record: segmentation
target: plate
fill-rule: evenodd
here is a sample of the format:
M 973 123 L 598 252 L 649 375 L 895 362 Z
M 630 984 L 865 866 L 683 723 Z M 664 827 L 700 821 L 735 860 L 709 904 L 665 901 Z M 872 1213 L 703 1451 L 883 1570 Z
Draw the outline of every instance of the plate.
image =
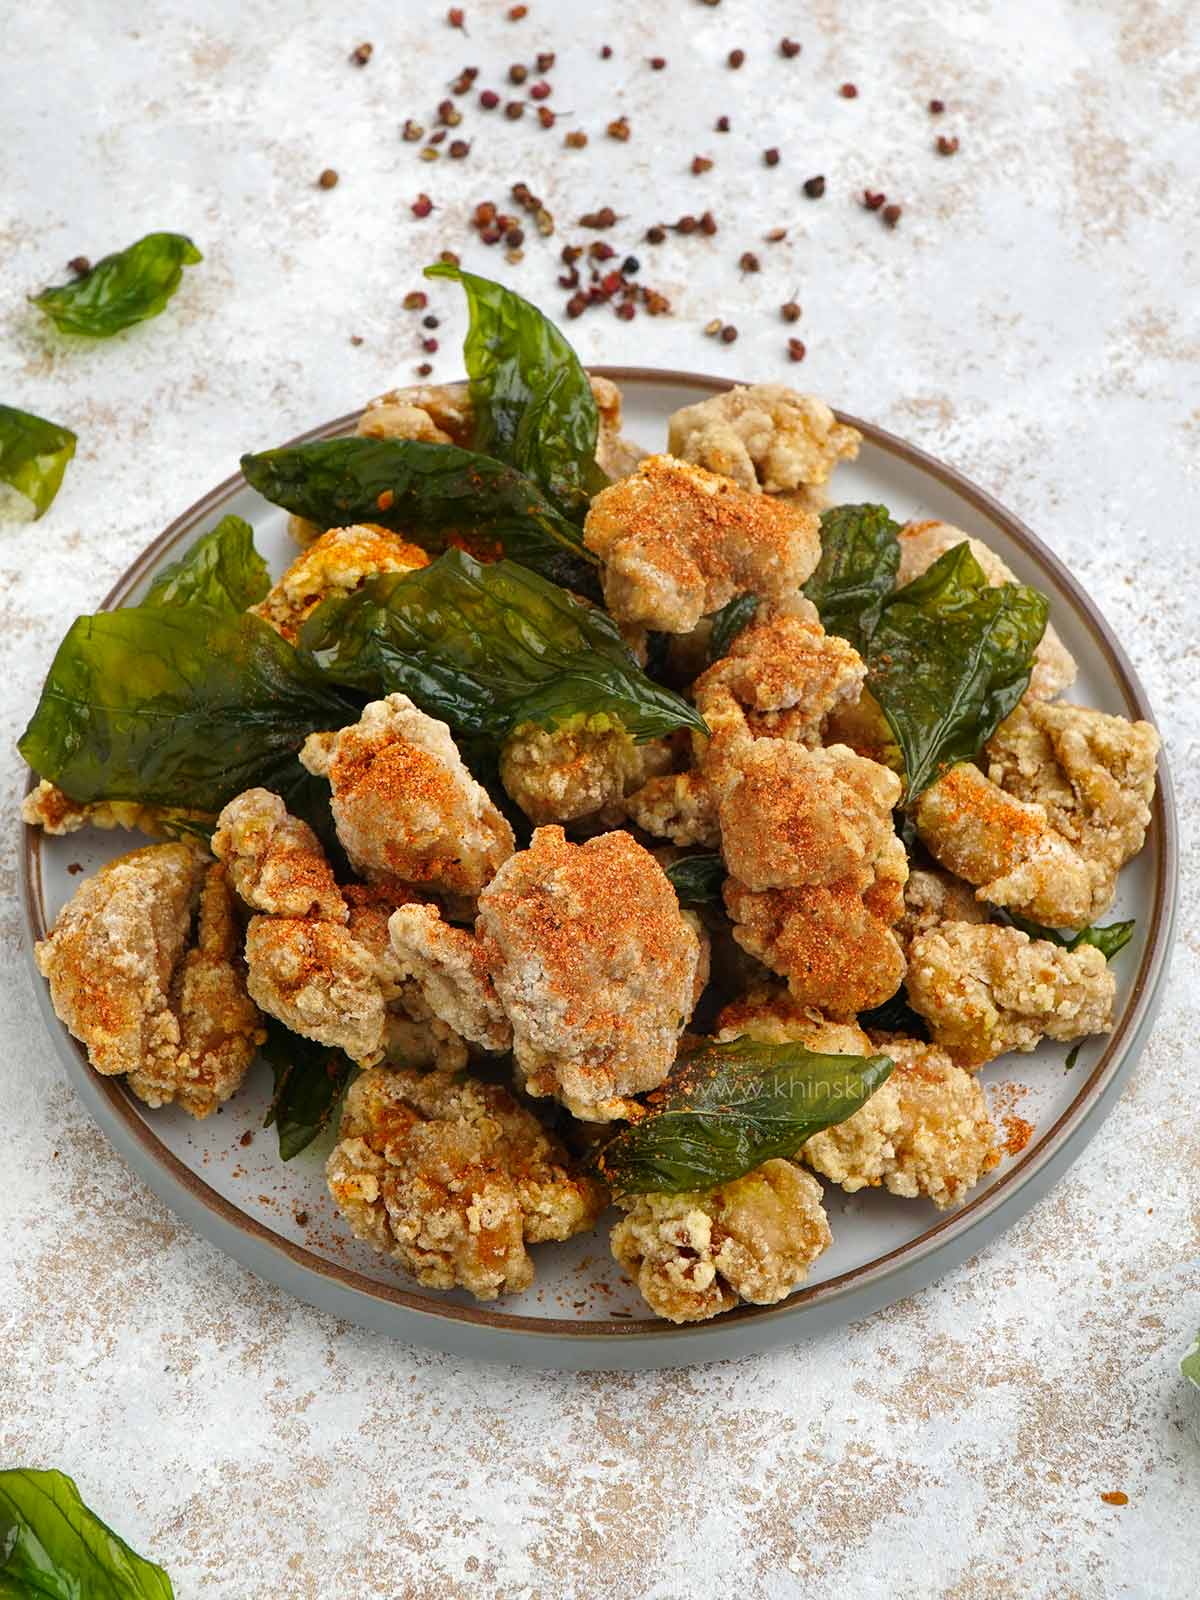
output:
M 481 1306 L 462 1291 L 427 1291 L 349 1234 L 325 1190 L 322 1172 L 328 1137 L 284 1166 L 275 1153 L 274 1131 L 261 1127 L 271 1088 L 267 1067 L 258 1062 L 233 1101 L 199 1124 L 174 1108 L 152 1111 L 130 1096 L 118 1079 L 100 1077 L 53 1013 L 44 981 L 33 973 L 50 1036 L 80 1097 L 115 1147 L 180 1218 L 253 1271 L 328 1312 L 401 1339 L 469 1357 L 569 1369 L 639 1369 L 734 1357 L 796 1342 L 910 1294 L 974 1254 L 1033 1205 L 1075 1160 L 1111 1109 L 1152 1024 L 1167 967 L 1175 905 L 1177 834 L 1169 775 L 1164 761 L 1145 851 L 1125 869 L 1113 916 L 1137 918 L 1136 938 L 1117 963 L 1117 1020 L 1111 1036 L 1085 1041 L 1074 1068 L 1065 1069 L 1066 1047 L 1046 1045 L 1030 1056 L 1007 1057 L 983 1070 L 1000 1126 L 1010 1117 L 1014 1150 L 957 1210 L 942 1215 L 927 1201 L 909 1201 L 871 1190 L 851 1196 L 829 1186 L 826 1199 L 834 1240 L 803 1288 L 775 1307 L 743 1306 L 709 1323 L 679 1329 L 651 1317 L 608 1253 L 606 1227 L 563 1244 L 537 1247 L 535 1285 L 523 1294 Z M 988 541 L 1022 579 L 1049 594 L 1053 621 L 1081 667 L 1072 697 L 1107 711 L 1153 720 L 1147 698 L 1121 646 L 1072 576 L 1020 521 L 956 471 L 871 424 L 842 415 L 865 436 L 859 459 L 836 473 L 836 499 L 883 501 L 898 518 L 936 516 Z M 284 513 L 263 501 L 238 474 L 191 507 L 139 556 L 102 603 L 109 608 L 138 599 L 156 572 L 227 511 L 248 518 L 273 572 L 294 556 Z M 89 831 L 54 840 L 29 830 L 22 855 L 24 904 L 30 948 L 87 871 L 131 847 L 130 836 Z M 599 368 L 624 389 L 627 434 L 647 447 L 661 447 L 671 411 L 730 386 L 724 379 L 647 369 Z M 305 441 L 352 433 L 357 413 L 311 431 Z M 1017 1151 L 1023 1124 L 1034 1131 Z

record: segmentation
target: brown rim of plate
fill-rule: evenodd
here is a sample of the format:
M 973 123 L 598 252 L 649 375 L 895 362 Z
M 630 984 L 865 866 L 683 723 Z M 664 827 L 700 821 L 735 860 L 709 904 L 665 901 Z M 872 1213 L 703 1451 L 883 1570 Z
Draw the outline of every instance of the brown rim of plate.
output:
M 1018 1179 L 1044 1164 L 1067 1137 L 1118 1068 L 1124 1041 L 1133 1033 L 1153 991 L 1152 976 L 1166 957 L 1177 847 L 1171 785 L 1165 759 L 1161 759 L 1149 840 L 1154 852 L 1155 881 L 1154 904 L 1143 955 L 1124 1011 L 1100 1056 L 1065 1111 L 992 1186 L 902 1246 L 769 1306 L 742 1305 L 714 1319 L 679 1329 L 656 1318 L 607 1322 L 533 1317 L 443 1302 L 369 1277 L 319 1256 L 248 1216 L 203 1181 L 160 1141 L 119 1079 L 92 1074 L 97 1087 L 133 1139 L 200 1204 L 298 1266 L 359 1293 L 425 1315 L 534 1335 L 599 1338 L 669 1338 L 678 1332 L 701 1335 L 749 1319 L 775 1318 L 871 1283 L 902 1259 L 911 1263 L 978 1222 L 1011 1194 Z M 1063 563 L 1019 519 L 957 471 L 878 426 L 837 410 L 838 420 L 857 429 L 873 445 L 941 482 L 1007 534 L 1068 593 L 1119 686 L 1134 717 L 1152 721 L 1150 705 L 1117 638 Z M 141 553 L 103 599 L 102 610 L 117 607 L 183 533 L 189 532 L 232 493 L 248 486 L 238 472 L 197 501 Z M 718 393 L 736 386 L 736 380 L 655 368 L 596 366 L 588 370 L 620 384 L 641 382 Z M 28 826 L 21 858 L 23 905 L 37 939 L 46 933 L 40 869 L 40 830 Z M 296 437 L 291 446 L 351 432 L 361 413 L 356 411 Z M 84 1047 L 72 1040 L 81 1061 L 87 1065 Z

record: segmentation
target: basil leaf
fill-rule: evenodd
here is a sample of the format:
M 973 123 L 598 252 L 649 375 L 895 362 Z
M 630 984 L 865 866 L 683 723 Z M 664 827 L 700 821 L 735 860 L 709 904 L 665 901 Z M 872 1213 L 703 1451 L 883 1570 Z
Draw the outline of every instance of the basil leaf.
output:
M 581 520 L 590 498 L 609 482 L 594 459 L 600 422 L 590 382 L 573 349 L 554 324 L 530 303 L 502 285 L 443 262 L 425 269 L 426 278 L 449 278 L 461 284 L 467 295 L 471 323 L 463 346 L 475 423 L 473 446 L 477 452 L 514 465 L 538 483 L 568 516 Z
M 289 1162 L 327 1127 L 338 1110 L 341 1097 L 358 1070 L 344 1053 L 293 1033 L 273 1018 L 265 1018 L 268 1038 L 260 1050 L 274 1072 L 274 1092 L 263 1126 L 276 1126 L 280 1158 Z
M 84 1504 L 73 1479 L 55 1470 L 11 1469 L 0 1471 L 0 1595 L 51 1600 L 173 1600 L 174 1590 L 164 1570 L 139 1555 Z
M 793 1157 L 809 1137 L 852 1116 L 893 1072 L 893 1062 L 885 1055 L 866 1057 L 814 1053 L 799 1044 L 769 1045 L 741 1038 L 725 1043 L 708 1043 L 680 1058 L 667 1081 L 647 1099 L 645 1117 L 627 1126 L 600 1149 L 595 1163 L 603 1179 L 621 1194 L 676 1193 L 709 1189 L 745 1174 L 772 1157 Z
M 585 592 L 598 593 L 595 557 L 583 547 L 581 535 L 530 478 L 512 466 L 457 446 L 408 440 L 355 437 L 282 448 L 242 457 L 241 466 L 248 483 L 267 499 L 323 527 L 368 521 L 395 530 L 432 553 L 456 544 L 466 544 L 482 555 L 505 554 L 548 578 Z
M 1200 1334 L 1198 1334 L 1196 1340 L 1180 1362 L 1180 1370 L 1182 1375 L 1198 1388 L 1200 1388 Z
M 160 232 L 146 235 L 128 248 L 103 258 L 91 270 L 69 283 L 48 288 L 30 299 L 52 320 L 61 332 L 99 338 L 107 337 L 161 313 L 181 282 L 183 266 L 199 263 L 203 257 L 191 240 L 182 234 Z
M 1093 946 L 1101 950 L 1108 962 L 1130 942 L 1136 927 L 1136 920 L 1121 921 L 1102 926 L 1092 925 L 1067 936 L 1054 929 L 1045 927 L 1011 912 L 1006 912 L 1007 921 L 1034 939 L 1043 939 L 1068 950 L 1075 950 L 1083 946 Z
M 711 616 L 713 624 L 709 642 L 708 653 L 709 663 L 714 662 L 727 655 L 733 641 L 754 619 L 759 603 L 759 597 L 751 592 L 736 596 Z
M 666 875 L 675 889 L 681 908 L 721 903 L 722 886 L 728 873 L 720 854 L 702 853 L 682 858 L 665 867 Z
M 76 451 L 76 435 L 69 429 L 14 407 L 0 404 L 0 520 L 33 521 L 41 517 L 56 497 L 68 464 Z
M 248 786 L 284 787 L 297 770 L 296 752 L 310 731 L 343 726 L 357 715 L 354 704 L 322 679 L 316 666 L 255 615 L 229 613 L 206 605 L 160 606 L 148 605 L 81 617 L 72 625 L 55 656 L 39 704 L 18 746 L 29 766 L 80 802 L 108 799 L 213 811 Z
M 183 556 L 160 571 L 141 604 L 148 606 L 182 606 L 198 604 L 239 613 L 263 599 L 272 585 L 266 564 L 254 547 L 252 527 L 245 520 L 228 514 L 214 528 L 194 542 Z
M 1018 584 L 991 586 L 965 541 L 945 553 L 915 580 L 886 598 L 867 645 L 868 687 L 880 704 L 903 753 L 907 778 L 905 801 L 908 805 L 947 768 L 957 762 L 972 760 L 1022 696 L 1028 684 L 1034 653 L 1046 626 L 1049 602 L 1038 592 Z
M 645 676 L 608 615 L 512 561 L 482 564 L 462 550 L 452 550 L 423 570 L 374 576 L 349 596 L 329 598 L 307 621 L 300 637 L 304 649 L 332 652 L 322 664 L 329 678 L 371 694 L 402 691 L 423 709 L 464 732 L 502 738 L 523 722 L 555 727 L 573 716 L 610 713 L 639 743 L 685 725 L 704 732 L 703 718 L 688 701 Z
M 902 985 L 889 1000 L 874 1008 L 859 1014 L 857 1020 L 860 1028 L 897 1034 L 909 1038 L 927 1042 L 929 1038 L 928 1026 L 924 1018 L 914 1011 L 909 1003 L 906 988 Z
M 899 528 L 883 505 L 864 503 L 832 507 L 821 515 L 821 555 L 818 565 L 803 587 L 803 592 L 816 606 L 825 630 L 845 638 L 862 654 L 879 620 L 885 599 L 893 592 L 900 563 Z

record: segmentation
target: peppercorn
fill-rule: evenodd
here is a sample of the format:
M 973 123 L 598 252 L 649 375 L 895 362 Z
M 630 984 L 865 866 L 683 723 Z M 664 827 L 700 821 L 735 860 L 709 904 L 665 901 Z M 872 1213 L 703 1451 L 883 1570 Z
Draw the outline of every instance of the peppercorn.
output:
M 718 230 L 718 226 L 715 218 L 711 211 L 705 211 L 702 215 L 699 221 L 699 227 L 701 232 L 707 236 L 713 236 Z
M 943 156 L 951 156 L 956 153 L 959 148 L 959 137 L 938 136 L 936 143 L 936 148 L 938 153 Z
M 731 69 L 736 70 L 742 66 L 745 60 L 745 52 L 741 49 L 734 49 L 729 52 L 727 59 L 727 64 Z
M 493 223 L 488 225 L 480 231 L 480 239 L 485 245 L 492 246 L 498 243 L 501 237 L 501 231 L 498 225 Z
M 473 220 L 476 227 L 486 226 L 494 220 L 496 215 L 496 207 L 491 201 L 482 201 L 476 205 L 473 215 Z
M 780 310 L 784 322 L 795 323 L 801 317 L 801 307 L 796 301 L 790 300 L 781 305 Z
M 780 52 L 786 58 L 791 59 L 798 55 L 801 51 L 802 47 L 799 42 L 785 36 L 780 42 Z
M 359 45 L 352 51 L 349 59 L 353 63 L 364 68 L 371 58 L 373 51 L 372 43 L 364 42 Z
M 649 58 L 649 64 L 652 70 L 661 71 L 666 67 L 667 63 L 665 58 L 658 56 Z
M 662 226 L 654 225 L 647 229 L 645 237 L 648 242 L 654 244 L 662 243 L 666 237 L 665 229 Z
M 538 107 L 537 111 L 537 115 L 539 123 L 542 127 L 548 129 L 554 127 L 556 120 L 556 114 L 548 107 L 543 105 Z
M 607 124 L 607 133 L 609 137 L 621 142 L 627 142 L 630 137 L 630 127 L 627 117 L 621 116 Z
M 570 265 L 579 259 L 583 253 L 583 247 L 574 245 L 567 244 L 562 247 L 560 254 L 560 258 L 565 264 Z
M 588 142 L 588 135 L 580 130 L 572 130 L 565 135 L 564 144 L 567 148 L 578 149 L 585 148 Z
M 635 275 L 639 272 L 641 264 L 639 260 L 634 256 L 630 255 L 623 261 L 621 270 L 624 275 L 629 276 Z
M 886 198 L 885 194 L 881 192 L 875 192 L 865 189 L 863 193 L 863 204 L 866 209 L 876 211 L 883 205 Z
M 364 341 L 363 336 L 355 334 L 350 336 L 350 342 L 352 346 L 358 347 L 362 345 Z
M 510 248 L 505 251 L 505 259 L 511 264 L 517 264 L 524 259 L 524 252 L 521 248 Z
M 687 235 L 693 233 L 696 229 L 698 225 L 695 217 L 688 214 L 681 217 L 674 226 L 677 232 Z
M 407 142 L 417 142 L 424 136 L 424 128 L 410 118 L 405 121 L 402 130 L 402 137 Z
M 669 314 L 671 308 L 669 300 L 666 296 L 655 290 L 643 288 L 642 292 L 643 300 L 647 313 L 652 316 Z
M 510 21 L 518 21 L 523 19 L 528 13 L 528 6 L 524 4 L 517 4 L 510 7 L 507 14 Z
M 776 147 L 769 147 L 763 153 L 763 161 L 767 166 L 772 167 L 778 164 L 780 160 L 780 150 Z
M 717 120 L 715 126 L 716 131 L 725 133 L 730 131 L 731 124 L 728 115 L 720 115 Z
M 414 216 L 421 218 L 428 216 L 434 208 L 430 197 L 422 191 L 411 205 L 411 210 Z
M 465 13 L 463 8 L 459 7 L 451 7 L 447 14 L 447 21 L 450 27 L 460 29 L 464 28 L 465 22 Z
M 615 315 L 622 320 L 632 321 L 636 314 L 636 307 L 632 301 L 627 301 L 622 303 L 615 308 Z
M 515 226 L 508 229 L 504 235 L 506 244 L 511 248 L 518 248 L 523 244 L 525 236 L 523 230 L 519 227 Z
M 422 362 L 415 369 L 417 375 L 421 377 L 427 377 L 432 373 L 433 369 L 432 364 L 428 362 Z
M 451 84 L 451 89 L 453 93 L 461 95 L 467 93 L 478 76 L 479 69 L 474 67 L 465 67 Z
M 518 120 L 524 115 L 524 103 L 519 101 L 514 101 L 506 104 L 505 109 L 505 116 L 511 120 Z
M 616 253 L 612 246 L 605 241 L 594 241 L 588 248 L 588 254 L 590 258 L 603 261 L 611 259 Z
M 419 310 L 424 308 L 428 302 L 426 292 L 419 290 L 414 290 L 405 294 L 402 303 L 405 310 Z
M 543 207 L 538 207 L 534 214 L 534 221 L 540 234 L 547 237 L 554 232 L 554 221 L 552 215 Z
M 318 185 L 323 189 L 330 189 L 335 186 L 339 180 L 338 173 L 333 168 L 327 168 L 322 171 L 318 179 Z
M 713 159 L 699 155 L 693 157 L 691 164 L 691 172 L 695 175 L 700 175 L 708 171 L 714 166 Z
M 479 102 L 482 108 L 488 110 L 495 109 L 499 104 L 500 96 L 493 90 L 487 89 L 482 91 L 479 97 Z
M 439 320 L 435 315 L 431 314 L 422 318 L 422 326 L 428 329 L 435 329 L 440 325 Z
M 576 291 L 568 300 L 565 307 L 568 317 L 577 318 L 585 310 L 588 303 L 587 297 L 581 292 Z
M 579 219 L 579 226 L 595 229 L 603 229 L 613 226 L 617 220 L 616 213 L 608 205 L 596 211 L 585 213 Z
M 940 115 L 945 111 L 945 103 L 940 99 L 930 99 L 928 106 L 929 114 Z
M 734 325 L 726 325 L 721 329 L 720 336 L 721 341 L 728 344 L 736 341 L 738 335 L 738 331 Z
M 746 250 L 739 259 L 739 265 L 742 271 L 748 273 L 757 273 L 760 269 L 760 262 L 757 256 L 752 252 Z
M 536 64 L 538 72 L 545 73 L 553 69 L 556 61 L 556 56 L 554 52 L 539 52 L 536 57 Z
M 423 148 L 420 153 L 420 158 L 428 163 L 439 159 L 439 151 L 431 145 Z
M 858 90 L 856 85 L 852 82 L 845 82 L 840 87 L 839 94 L 846 99 L 852 99 L 858 97 Z
M 508 70 L 508 78 L 514 84 L 519 85 L 524 83 L 528 76 L 528 68 L 524 64 L 518 63 L 513 63 Z
M 549 97 L 552 92 L 551 84 L 544 80 L 540 80 L 533 84 L 529 90 L 530 98 L 535 101 L 542 101 Z
M 895 228 L 902 214 L 902 208 L 897 204 L 892 203 L 884 207 L 882 213 L 882 219 L 889 228 Z
M 430 137 L 429 144 L 436 146 L 440 145 L 446 139 L 446 130 L 444 127 L 435 131 Z
M 613 53 L 611 47 L 605 43 L 600 50 L 600 55 L 602 59 L 610 59 Z
M 803 341 L 794 337 L 788 339 L 787 346 L 789 357 L 794 362 L 802 361 L 806 355 L 806 347 Z
M 439 260 L 445 264 L 456 266 L 460 265 L 460 258 L 456 252 L 446 249 L 439 252 Z
M 580 283 L 580 277 L 577 269 L 572 267 L 565 274 L 560 274 L 557 281 L 560 287 L 567 288 L 575 288 Z
M 764 237 L 767 242 L 774 243 L 780 242 L 786 238 L 787 234 L 787 229 L 783 227 L 776 227 L 767 232 Z
M 721 331 L 722 323 L 719 318 L 714 318 L 706 324 L 703 331 L 706 335 L 711 337 L 715 336 Z
M 67 265 L 69 270 L 78 276 L 82 276 L 88 273 L 91 269 L 91 264 L 88 257 L 80 255 L 71 259 Z
M 469 142 L 461 139 L 450 142 L 448 149 L 448 154 L 453 159 L 463 159 L 469 154 L 471 146 Z
M 433 337 L 429 337 L 422 340 L 422 347 L 428 354 L 436 353 L 439 347 L 438 340 Z
M 821 198 L 825 194 L 826 182 L 824 175 L 816 175 L 804 181 L 803 188 L 805 195 L 811 199 Z

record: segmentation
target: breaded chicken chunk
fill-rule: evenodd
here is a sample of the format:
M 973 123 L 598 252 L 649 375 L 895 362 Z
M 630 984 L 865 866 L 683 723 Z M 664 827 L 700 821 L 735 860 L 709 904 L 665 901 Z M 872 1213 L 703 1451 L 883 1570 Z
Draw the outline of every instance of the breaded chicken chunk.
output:
M 627 1213 L 611 1232 L 611 1250 L 654 1312 L 673 1323 L 702 1322 L 732 1308 L 741 1300 L 763 1305 L 779 1302 L 803 1282 L 813 1261 L 828 1247 L 832 1238 L 823 1207 L 821 1186 L 791 1161 L 772 1159 L 740 1178 L 705 1192 L 639 1195 L 621 1203 Z
M 339 838 L 355 871 L 370 880 L 397 881 L 455 894 L 476 895 L 514 848 L 513 834 L 508 823 L 464 765 L 447 725 L 423 713 L 403 694 L 394 694 L 365 706 L 359 722 L 334 733 L 311 734 L 299 756 L 308 771 L 328 777 L 332 788 L 331 805 Z
M 632 475 L 595 496 L 584 527 L 585 544 L 600 557 L 606 605 L 617 620 L 671 633 L 689 633 L 704 615 L 718 609 L 739 593 L 750 592 L 771 600 L 792 595 L 814 569 L 820 554 L 818 518 L 809 513 L 740 488 L 729 480 L 666 455 L 649 456 Z
M 653 777 L 626 798 L 625 808 L 629 818 L 647 833 L 657 838 L 669 839 L 676 846 L 702 845 L 714 850 L 721 841 L 717 794 L 698 767 L 689 771 Z
M 398 909 L 389 920 L 390 946 L 399 969 L 410 982 L 416 985 L 428 1010 L 462 1036 L 495 1053 L 511 1048 L 512 1031 L 488 969 L 487 954 L 478 940 L 469 931 L 445 923 L 435 907 L 411 904 Z
M 1100 950 L 1087 944 L 1072 951 L 1045 940 L 1033 940 L 1014 927 L 949 923 L 916 938 L 910 946 L 907 988 L 910 1005 L 926 1020 L 934 1040 L 961 1066 L 975 1069 L 1008 1050 L 1032 1051 L 1044 1036 L 1062 1042 L 1110 1030 L 1116 983 Z
M 292 918 L 314 917 L 345 923 L 348 910 L 315 832 L 305 823 L 289 814 L 281 797 L 263 788 L 254 788 L 237 795 L 221 811 L 211 843 L 213 854 L 227 866 L 231 886 L 252 911 Z
M 576 822 L 599 817 L 623 817 L 625 795 L 645 782 L 650 773 L 669 770 L 671 757 L 664 741 L 636 744 L 617 718 L 602 713 L 589 716 L 578 715 L 562 726 L 549 729 L 530 724 L 520 725 L 506 741 L 500 753 L 500 775 L 506 791 L 535 824 Z
M 990 584 L 993 588 L 1019 581 L 1007 564 L 983 542 L 948 524 L 934 520 L 908 522 L 900 531 L 901 560 L 896 585 L 904 586 L 925 571 L 944 553 L 965 541 Z M 1077 666 L 1052 624 L 1048 624 L 1036 651 L 1026 701 L 1050 700 L 1064 691 L 1076 678 Z
M 287 639 L 295 640 L 304 621 L 325 598 L 350 593 L 369 577 L 379 573 L 413 571 L 429 565 L 429 555 L 400 536 L 377 525 L 363 524 L 332 528 L 317 537 L 287 569 L 262 601 L 249 609 Z
M 832 708 L 823 726 L 823 742 L 830 744 L 844 744 L 859 754 L 903 774 L 904 766 L 902 753 L 880 704 L 867 688 L 863 687 L 857 699 L 842 701 Z
M 501 1087 L 447 1074 L 375 1069 L 360 1076 L 347 1094 L 338 1144 L 327 1161 L 327 1181 L 332 1196 L 357 1236 L 399 1261 L 425 1286 L 442 1290 L 461 1285 L 482 1301 L 529 1287 L 535 1273 L 526 1245 L 567 1238 L 592 1226 L 607 1200 L 602 1187 L 575 1172 L 565 1150 Z
M 751 493 L 790 491 L 823 485 L 839 461 L 853 459 L 858 452 L 862 436 L 853 428 L 838 421 L 826 403 L 777 384 L 759 384 L 730 390 L 677 411 L 669 420 L 668 448 L 674 456 L 730 478 Z
M 984 923 L 988 920 L 988 909 L 978 900 L 971 885 L 947 872 L 935 869 L 911 870 L 904 889 L 904 913 L 895 930 L 905 951 L 917 935 L 929 932 L 948 922 Z
M 340 1050 L 365 1067 L 380 1060 L 384 1052 L 385 1004 L 373 956 L 338 922 L 257 915 L 248 924 L 245 945 L 249 993 L 260 1008 L 296 1033 Z
M 512 856 L 480 896 L 477 929 L 499 1000 L 512 1025 L 514 1058 L 531 1095 L 556 1095 L 573 1114 L 586 1120 L 609 1120 L 627 1113 L 629 1097 L 658 1086 L 668 1074 L 694 1004 L 702 947 L 695 928 L 680 912 L 674 889 L 655 859 L 625 832 L 604 833 L 578 845 L 569 843 L 560 827 L 536 829 L 529 849 Z
M 138 802 L 120 801 L 76 802 L 49 780 L 42 779 L 22 800 L 21 819 L 28 825 L 40 827 L 47 835 L 64 836 L 90 826 L 106 831 L 121 829 L 161 837 L 173 837 L 181 824 L 195 823 L 206 825 L 211 823 L 211 813 L 184 808 L 144 805 Z

